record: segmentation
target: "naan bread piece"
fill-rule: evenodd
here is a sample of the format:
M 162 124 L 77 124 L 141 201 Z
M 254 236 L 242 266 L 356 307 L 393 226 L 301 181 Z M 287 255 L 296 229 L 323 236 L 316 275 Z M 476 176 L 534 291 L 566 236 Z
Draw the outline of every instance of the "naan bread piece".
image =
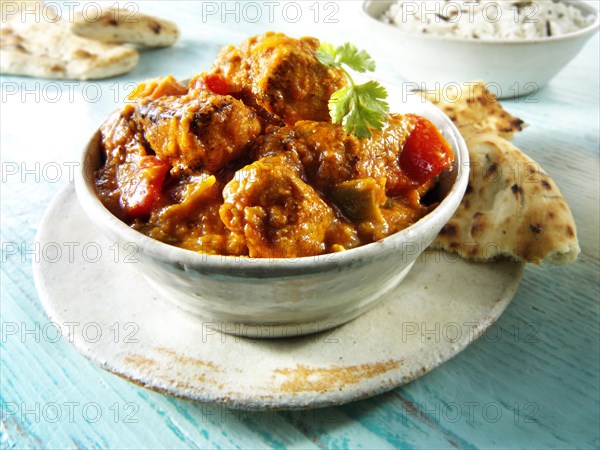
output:
M 578 243 L 575 224 L 569 207 L 555 184 L 539 165 L 506 140 L 492 133 L 464 133 L 471 159 L 470 181 L 465 195 L 456 213 L 444 227 L 431 247 L 458 253 L 462 257 L 478 261 L 490 261 L 503 256 L 538 264 L 544 261 L 560 264 L 574 261 L 580 251 Z
M 78 12 L 70 28 L 71 32 L 79 36 L 109 43 L 126 43 L 152 47 L 162 47 L 174 45 L 179 36 L 179 30 L 173 22 L 160 18 L 147 15 L 140 12 L 117 8 L 109 7 L 102 9 L 100 14 L 96 16 L 89 13 L 90 10 Z
M 107 78 L 129 72 L 137 63 L 139 56 L 135 49 L 86 39 L 76 36 L 69 32 L 66 20 L 57 18 L 56 22 L 44 21 L 25 23 L 10 21 L 3 25 L 0 37 L 0 73 L 6 74 L 58 79 L 78 79 L 82 80 Z
M 439 107 L 455 124 L 462 131 L 462 127 L 473 127 L 482 132 L 492 132 L 507 139 L 512 139 L 514 133 L 523 129 L 525 125 L 521 119 L 513 116 L 504 110 L 494 94 L 487 90 L 483 82 L 465 83 L 461 90 L 453 85 L 442 91 L 422 91 L 421 95 Z

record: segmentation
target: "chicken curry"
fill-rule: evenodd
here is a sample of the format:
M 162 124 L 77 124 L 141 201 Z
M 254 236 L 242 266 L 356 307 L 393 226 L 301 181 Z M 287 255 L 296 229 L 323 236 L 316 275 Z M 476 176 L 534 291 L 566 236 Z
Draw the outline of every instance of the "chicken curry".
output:
M 105 164 L 96 172 L 96 188 L 101 201 L 115 215 L 140 232 L 168 244 L 203 253 L 268 258 L 291 258 L 337 252 L 374 242 L 411 225 L 432 210 L 437 204 L 423 200 L 436 184 L 441 172 L 450 167 L 454 157 L 450 147 L 433 124 L 421 116 L 390 114 L 382 130 L 373 132 L 371 138 L 357 138 L 329 120 L 328 101 L 333 93 L 346 82 L 339 70 L 325 67 L 314 56 L 320 42 L 313 38 L 293 39 L 282 34 L 268 33 L 224 49 L 208 72 L 198 74 L 186 86 L 170 76 L 142 83 L 134 90 L 125 106 L 111 115 L 101 127 L 101 142 Z

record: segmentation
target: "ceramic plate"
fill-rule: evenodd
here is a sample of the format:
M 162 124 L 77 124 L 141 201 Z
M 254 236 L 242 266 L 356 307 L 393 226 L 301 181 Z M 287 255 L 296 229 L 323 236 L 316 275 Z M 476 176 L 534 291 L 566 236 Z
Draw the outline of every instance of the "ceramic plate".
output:
M 48 208 L 37 236 L 41 256 L 34 264 L 35 281 L 42 303 L 52 321 L 83 355 L 104 368 L 146 387 L 189 399 L 248 409 L 302 409 L 344 403 L 383 392 L 415 379 L 455 355 L 483 333 L 499 316 L 513 297 L 523 273 L 523 264 L 505 261 L 489 264 L 469 263 L 445 252 L 427 251 L 417 262 L 403 283 L 389 294 L 378 306 L 356 319 L 338 328 L 302 337 L 277 339 L 251 339 L 220 333 L 220 323 L 202 321 L 162 300 L 145 281 L 136 264 L 135 248 L 121 247 L 101 236 L 80 207 L 72 184 L 60 192 Z

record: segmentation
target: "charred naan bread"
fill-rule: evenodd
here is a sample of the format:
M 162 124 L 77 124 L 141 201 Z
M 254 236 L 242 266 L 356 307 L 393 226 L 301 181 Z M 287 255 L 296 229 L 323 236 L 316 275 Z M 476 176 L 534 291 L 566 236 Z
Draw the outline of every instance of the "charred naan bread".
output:
M 525 125 L 523 121 L 505 111 L 497 101 L 496 96 L 488 90 L 483 82 L 464 83 L 462 88 L 458 89 L 451 86 L 443 91 L 421 91 L 422 96 L 436 105 L 453 121 L 458 128 L 469 127 L 475 130 L 492 132 L 507 139 L 512 139 L 514 133 L 523 129 Z
M 0 32 L 0 73 L 7 74 L 59 79 L 97 79 L 111 77 L 129 72 L 137 63 L 139 55 L 135 49 L 117 45 L 108 44 L 75 36 L 69 32 L 68 21 L 58 16 L 49 5 L 41 6 L 43 2 L 2 2 L 2 26 Z M 29 8 L 27 11 L 33 11 L 35 7 L 39 13 L 23 15 L 17 9 L 8 8 L 12 5 Z M 44 14 L 43 21 L 38 14 Z
M 556 185 L 537 163 L 508 141 L 514 133 L 523 129 L 524 122 L 506 112 L 493 94 L 486 89 L 483 82 L 465 84 L 463 89 L 447 90 L 443 93 L 431 91 L 423 92 L 424 96 L 443 110 L 457 126 L 465 139 L 469 151 L 471 172 L 467 191 L 456 213 L 440 232 L 431 247 L 457 253 L 464 258 L 479 261 L 492 261 L 501 257 L 539 264 L 543 261 L 560 264 L 573 262 L 580 252 L 575 225 L 570 209 Z
M 70 26 L 70 31 L 76 35 L 86 38 L 108 43 L 127 43 L 150 47 L 163 47 L 173 45 L 179 37 L 179 31 L 176 24 L 168 20 L 147 15 L 137 11 L 112 7 L 103 7 L 100 14 L 95 17 L 90 17 L 82 12 L 77 13 L 73 22 Z
M 577 239 L 575 224 L 570 209 L 556 185 L 538 164 L 505 139 L 490 132 L 480 132 L 471 130 L 463 134 L 469 150 L 471 170 L 467 191 L 455 215 L 443 228 L 431 247 L 456 252 L 462 257 L 478 261 L 491 261 L 503 256 L 538 264 L 544 261 L 561 264 L 574 261 L 580 251 Z

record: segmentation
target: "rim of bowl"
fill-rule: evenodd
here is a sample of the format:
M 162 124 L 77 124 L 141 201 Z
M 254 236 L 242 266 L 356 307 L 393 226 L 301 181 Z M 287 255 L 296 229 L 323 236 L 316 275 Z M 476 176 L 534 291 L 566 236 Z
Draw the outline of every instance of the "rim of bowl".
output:
M 376 256 L 399 250 L 402 244 L 421 244 L 418 239 L 411 241 L 411 237 L 426 233 L 430 224 L 448 208 L 454 208 L 448 218 L 453 215 L 463 196 L 469 180 L 469 156 L 466 144 L 461 134 L 449 118 L 438 108 L 428 101 L 422 101 L 432 113 L 429 118 L 443 123 L 443 127 L 438 124 L 439 129 L 444 128 L 449 134 L 447 138 L 453 149 L 455 156 L 456 177 L 444 198 L 435 209 L 410 226 L 378 241 L 340 252 L 294 258 L 255 258 L 243 256 L 213 255 L 173 246 L 154 239 L 133 229 L 115 216 L 103 205 L 96 193 L 94 178 L 86 177 L 86 168 L 94 159 L 91 150 L 101 148 L 93 143 L 99 138 L 99 130 L 96 131 L 86 146 L 80 161 L 80 169 L 76 171 L 75 184 L 77 194 L 80 204 L 89 217 L 102 217 L 105 225 L 117 235 L 120 243 L 135 243 L 140 253 L 182 268 L 186 270 L 190 268 L 198 272 L 219 274 L 230 277 L 280 278 L 293 275 L 321 273 L 334 270 L 371 260 Z M 426 249 L 419 247 L 419 253 Z
M 392 31 L 402 36 L 434 41 L 481 44 L 488 45 L 512 45 L 539 44 L 564 40 L 568 40 L 594 33 L 600 28 L 600 10 L 589 4 L 566 0 L 563 0 L 563 2 L 580 10 L 587 16 L 594 15 L 594 21 L 589 25 L 580 29 L 563 35 L 546 37 L 521 39 L 493 38 L 479 39 L 433 34 L 419 34 L 407 32 L 396 26 L 385 22 L 370 14 L 367 10 L 367 6 L 377 0 L 363 0 L 361 7 L 362 12 L 367 16 L 369 20 L 384 26 L 388 31 Z

